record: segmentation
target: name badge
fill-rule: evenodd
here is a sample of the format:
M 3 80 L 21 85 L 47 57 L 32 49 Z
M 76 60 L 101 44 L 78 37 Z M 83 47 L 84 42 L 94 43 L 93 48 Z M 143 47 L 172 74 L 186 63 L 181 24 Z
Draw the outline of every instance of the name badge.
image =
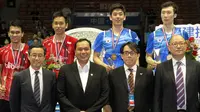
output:
M 135 94 L 129 94 L 129 106 L 135 106 L 134 95 Z

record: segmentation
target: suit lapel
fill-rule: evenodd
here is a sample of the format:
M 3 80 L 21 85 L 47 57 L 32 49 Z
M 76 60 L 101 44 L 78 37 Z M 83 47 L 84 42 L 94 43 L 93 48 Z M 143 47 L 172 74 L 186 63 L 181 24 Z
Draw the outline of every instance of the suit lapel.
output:
M 170 76 L 174 83 L 175 83 L 175 79 L 174 68 L 172 63 L 172 59 L 168 61 L 166 71 L 167 69 L 168 74 L 167 72 L 167 75 L 171 75 Z
M 43 69 L 42 68 L 42 72 L 43 82 L 43 86 L 42 97 L 41 102 L 45 101 L 43 100 L 45 97 L 46 92 L 45 94 L 46 91 L 47 86 L 48 88 L 47 81 L 48 80 L 43 80 L 47 78 L 47 76 L 45 75 L 47 75 L 45 70 Z M 41 104 L 43 104 L 42 102 Z
M 186 75 L 185 73 L 186 77 L 186 88 L 187 86 L 188 82 L 191 75 L 189 74 L 193 74 L 190 72 L 192 72 L 192 68 L 194 68 L 190 66 L 192 66 L 192 62 L 191 64 L 190 61 L 186 60 Z M 186 90 L 187 90 L 188 89 L 186 89 Z
M 76 62 L 75 61 L 72 65 L 72 70 L 73 68 L 72 72 L 74 72 L 71 74 L 74 74 L 76 80 L 80 86 L 82 88 L 83 87 L 81 81 L 80 76 Z M 82 90 L 83 90 L 84 89 L 82 89 Z
M 128 85 L 127 81 L 126 74 L 124 66 L 123 66 L 119 68 L 120 70 L 119 69 L 119 74 L 116 75 L 119 75 L 119 79 L 120 79 L 124 82 L 122 83 L 125 89 L 125 91 L 126 89 L 128 93 Z
M 89 72 L 88 75 L 88 79 L 85 91 L 85 94 L 89 88 L 90 84 L 91 85 L 93 77 L 94 73 L 93 75 L 94 71 L 95 70 L 96 70 L 92 62 L 90 62 Z M 91 74 L 92 74 L 92 75 L 91 76 Z
M 136 89 L 143 74 L 141 71 L 141 68 L 137 66 L 137 70 L 135 76 L 136 74 L 135 79 L 135 89 Z
M 33 90 L 31 82 L 31 78 L 30 74 L 31 76 L 30 72 L 29 67 L 25 72 L 27 73 L 25 73 L 27 77 L 27 85 L 28 83 L 27 89 L 29 89 L 29 90 L 32 94 L 34 97 Z

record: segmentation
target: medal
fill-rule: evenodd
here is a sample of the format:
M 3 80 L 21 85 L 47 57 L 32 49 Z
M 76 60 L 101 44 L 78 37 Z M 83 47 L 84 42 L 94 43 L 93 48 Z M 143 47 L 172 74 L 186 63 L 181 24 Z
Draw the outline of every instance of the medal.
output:
M 117 55 L 116 54 L 112 54 L 111 57 L 112 60 L 116 60 L 117 59 Z

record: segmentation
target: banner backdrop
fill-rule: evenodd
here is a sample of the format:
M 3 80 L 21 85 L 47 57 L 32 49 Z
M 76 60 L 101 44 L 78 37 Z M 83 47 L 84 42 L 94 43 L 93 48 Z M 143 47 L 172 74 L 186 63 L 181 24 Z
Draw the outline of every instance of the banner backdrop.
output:
M 200 24 L 196 24 L 192 25 L 193 24 L 189 24 L 185 25 L 175 25 L 176 27 L 182 29 L 180 30 L 185 30 L 188 34 L 189 37 L 194 37 L 195 38 L 195 42 L 198 46 L 198 57 L 197 55 L 196 60 L 200 62 Z M 163 26 L 161 25 L 158 26 L 157 25 L 155 29 L 161 28 Z

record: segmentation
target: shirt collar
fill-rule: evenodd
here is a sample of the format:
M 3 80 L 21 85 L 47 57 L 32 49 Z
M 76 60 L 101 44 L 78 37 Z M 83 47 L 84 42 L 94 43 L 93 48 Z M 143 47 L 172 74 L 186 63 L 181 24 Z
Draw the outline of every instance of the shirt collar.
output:
M 39 71 L 39 74 L 37 75 L 42 74 L 42 68 L 41 66 L 39 70 L 35 70 L 30 66 L 29 68 L 31 76 L 32 75 L 36 74 L 35 73 L 35 71 Z
M 185 56 L 180 60 L 179 61 L 180 62 L 184 65 L 186 65 L 186 60 Z M 172 57 L 172 60 L 173 66 L 176 66 L 176 64 L 178 61 L 179 60 L 177 60 Z
M 83 69 L 79 63 L 78 59 L 77 62 L 76 60 L 77 64 L 78 70 L 86 69 L 89 70 L 90 65 L 90 61 L 88 61 L 86 65 L 83 66 Z
M 136 64 L 130 68 L 126 65 L 124 64 L 125 71 L 130 71 L 127 69 L 133 69 L 133 72 L 136 72 L 137 66 Z

